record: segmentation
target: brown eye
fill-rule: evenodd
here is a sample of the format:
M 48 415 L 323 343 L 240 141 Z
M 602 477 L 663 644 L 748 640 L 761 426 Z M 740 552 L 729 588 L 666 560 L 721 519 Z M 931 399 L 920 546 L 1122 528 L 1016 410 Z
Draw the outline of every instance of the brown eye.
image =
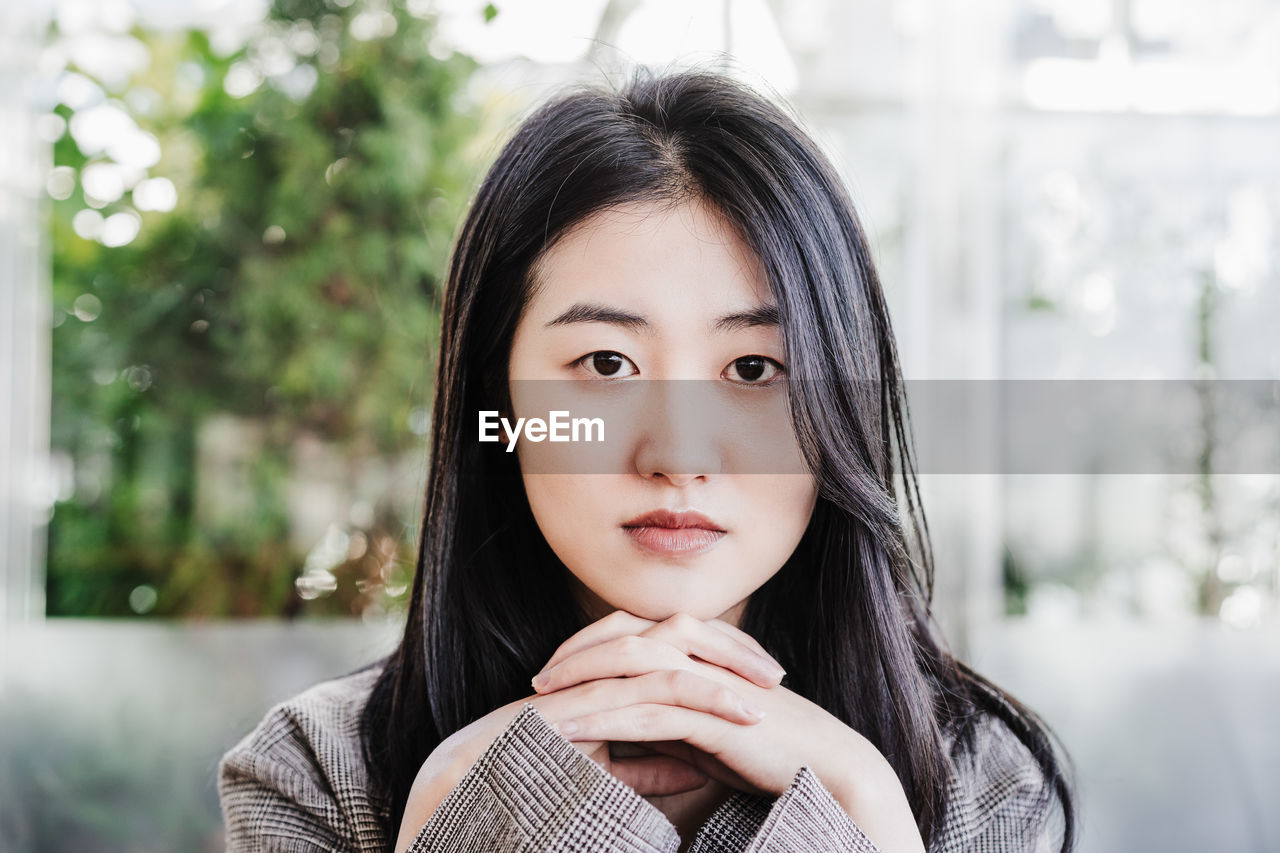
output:
M 737 384 L 760 385 L 769 385 L 784 372 L 780 364 L 769 358 L 757 355 L 752 355 L 737 358 L 726 368 L 726 372 L 736 371 L 740 379 Z M 760 377 L 766 377 L 762 382 Z
M 594 372 L 601 376 L 608 377 L 614 377 L 622 368 L 624 364 L 629 363 L 629 359 L 614 351 L 598 351 L 583 356 L 575 362 L 588 368 L 589 372 Z

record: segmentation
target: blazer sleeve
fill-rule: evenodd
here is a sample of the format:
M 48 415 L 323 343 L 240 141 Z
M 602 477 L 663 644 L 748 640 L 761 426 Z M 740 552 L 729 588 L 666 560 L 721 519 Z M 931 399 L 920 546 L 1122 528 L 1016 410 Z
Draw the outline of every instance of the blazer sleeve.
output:
M 997 849 L 1011 853 L 1055 853 L 1060 849 L 1065 831 L 1060 801 L 1055 796 L 1051 797 L 1044 786 L 1044 778 L 1038 767 L 1023 766 L 1017 769 L 1004 768 L 1002 773 L 991 780 L 981 812 L 970 827 L 962 843 L 958 839 L 945 849 L 949 853 Z
M 563 738 L 528 701 L 514 718 L 463 776 L 427 820 L 408 849 L 408 853 L 459 853 L 482 850 L 498 853 L 529 850 L 550 851 L 554 853 L 584 853 L 607 850 L 625 853 L 676 853 L 681 842 L 676 831 L 658 809 Z
M 223 814 L 226 852 L 236 853 L 372 853 L 377 844 L 358 837 L 349 819 L 349 803 L 345 808 L 334 788 L 343 782 L 327 779 L 315 769 L 302 743 L 283 734 L 288 723 L 280 713 L 267 718 L 263 728 L 224 755 L 219 765 L 218 790 Z
M 814 853 L 880 853 L 809 766 L 801 767 L 786 790 L 774 801 L 762 823 L 743 849 L 743 853 L 783 853 L 787 851 L 805 850 Z
M 292 773 L 288 768 L 267 763 L 255 763 L 242 754 L 221 765 L 219 786 L 224 816 L 226 853 L 331 853 L 353 851 L 358 848 L 351 841 L 347 827 L 343 826 L 328 794 L 304 776 Z
M 384 825 L 389 811 L 385 801 L 372 796 L 359 740 L 359 714 L 378 671 L 372 670 L 319 684 L 269 710 L 260 723 L 222 756 L 218 766 L 217 787 L 223 816 L 226 851 L 237 853 L 382 853 L 386 846 Z
M 1002 722 L 991 718 L 977 733 L 973 749 L 955 761 L 949 788 L 948 809 L 936 848 L 943 853 L 972 853 L 976 851 L 999 850 L 1003 853 L 1058 853 L 1065 836 L 1065 819 L 1061 800 L 1046 784 L 1044 775 L 1031 753 Z

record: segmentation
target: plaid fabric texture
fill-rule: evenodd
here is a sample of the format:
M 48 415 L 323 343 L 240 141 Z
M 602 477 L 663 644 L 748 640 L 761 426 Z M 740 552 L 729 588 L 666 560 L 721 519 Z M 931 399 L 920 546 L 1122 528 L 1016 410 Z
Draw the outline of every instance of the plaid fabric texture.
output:
M 260 724 L 222 757 L 217 773 L 228 853 L 382 853 L 388 841 L 381 827 L 390 806 L 370 796 L 358 733 L 358 718 L 378 673 L 374 669 L 316 685 L 271 709 Z M 408 853 L 512 853 L 516 851 L 677 853 L 682 842 L 673 826 L 658 809 L 563 738 L 528 702 L 450 792 L 418 834 Z M 1003 725 L 994 720 L 980 732 L 975 751 L 958 764 L 950 789 L 951 807 L 933 850 L 948 853 L 1053 853 L 1061 844 L 1060 810 L 1047 820 L 1034 820 L 1041 776 L 1030 754 Z M 776 799 L 737 791 L 701 826 L 687 853 L 783 853 L 787 851 L 879 853 L 808 766 L 804 766 Z

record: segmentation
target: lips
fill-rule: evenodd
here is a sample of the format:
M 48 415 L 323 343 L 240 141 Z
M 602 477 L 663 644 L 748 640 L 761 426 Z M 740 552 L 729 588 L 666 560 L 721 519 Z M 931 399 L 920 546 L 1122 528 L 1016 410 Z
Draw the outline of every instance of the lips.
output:
M 726 531 L 705 515 L 691 510 L 679 512 L 660 509 L 639 516 L 623 524 L 623 529 L 637 546 L 645 551 L 662 556 L 675 556 L 697 554 L 708 550 L 726 535 Z
M 625 528 L 633 528 L 648 527 L 672 529 L 681 529 L 696 528 L 712 531 L 725 532 L 723 528 L 701 513 L 693 510 L 677 511 L 658 509 L 636 517 L 622 525 Z

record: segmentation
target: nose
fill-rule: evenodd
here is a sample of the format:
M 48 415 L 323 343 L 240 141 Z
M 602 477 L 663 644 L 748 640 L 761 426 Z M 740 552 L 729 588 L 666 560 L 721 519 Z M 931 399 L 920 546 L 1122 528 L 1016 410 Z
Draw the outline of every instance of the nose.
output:
M 723 432 L 715 417 L 714 390 L 706 380 L 652 380 L 647 383 L 646 396 L 635 455 L 635 470 L 647 479 L 664 478 L 673 485 L 682 486 L 701 478 L 722 472 L 724 463 L 722 446 Z

